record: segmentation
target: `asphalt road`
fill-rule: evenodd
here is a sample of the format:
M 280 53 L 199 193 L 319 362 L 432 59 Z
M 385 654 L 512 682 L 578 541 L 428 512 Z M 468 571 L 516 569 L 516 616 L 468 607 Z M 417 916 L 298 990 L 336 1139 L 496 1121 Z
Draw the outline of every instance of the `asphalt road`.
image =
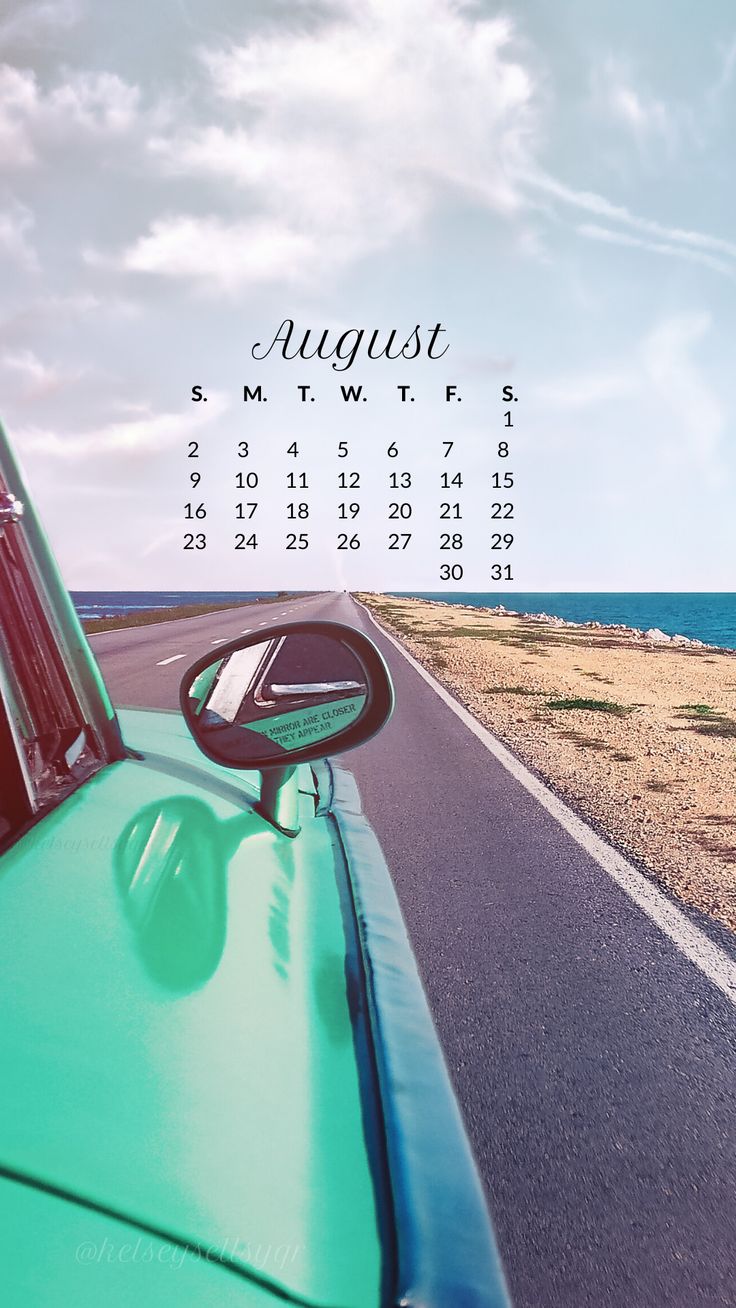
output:
M 486 748 L 346 595 L 329 595 L 96 636 L 92 643 L 116 702 L 174 708 L 182 670 L 207 647 L 275 619 L 308 616 L 346 620 L 371 632 L 389 662 L 397 691 L 397 712 L 382 734 L 347 757 L 392 871 L 431 1006 L 488 1195 L 516 1308 L 656 1308 L 736 1305 L 736 1011 L 733 1005 Z

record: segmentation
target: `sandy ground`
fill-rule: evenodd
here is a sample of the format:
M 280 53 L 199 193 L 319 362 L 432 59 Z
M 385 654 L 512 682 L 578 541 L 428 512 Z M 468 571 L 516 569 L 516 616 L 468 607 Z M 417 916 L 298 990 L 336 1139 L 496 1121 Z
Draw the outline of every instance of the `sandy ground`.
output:
M 622 628 L 555 626 L 526 618 L 498 617 L 484 610 L 375 595 L 360 595 L 379 619 L 487 726 L 622 850 L 630 854 L 673 894 L 736 932 L 736 654 L 703 648 L 654 644 Z M 564 702 L 589 700 L 589 707 Z

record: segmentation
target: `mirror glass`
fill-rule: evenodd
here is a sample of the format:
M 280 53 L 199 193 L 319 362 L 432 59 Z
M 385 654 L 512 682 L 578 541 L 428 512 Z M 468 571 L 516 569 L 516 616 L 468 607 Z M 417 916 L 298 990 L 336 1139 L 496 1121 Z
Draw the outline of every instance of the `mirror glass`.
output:
M 324 741 L 326 746 L 358 721 L 369 701 L 366 675 L 356 655 L 335 636 L 296 632 L 255 643 L 224 656 L 216 655 L 187 688 L 187 707 L 191 726 L 203 746 L 220 759 L 247 767 L 249 760 L 282 759 L 287 764 L 289 753 Z

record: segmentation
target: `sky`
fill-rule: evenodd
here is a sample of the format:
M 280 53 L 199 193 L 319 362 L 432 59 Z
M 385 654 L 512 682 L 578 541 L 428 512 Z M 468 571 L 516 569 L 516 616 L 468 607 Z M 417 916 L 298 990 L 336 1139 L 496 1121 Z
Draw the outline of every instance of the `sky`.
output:
M 736 15 L 727 0 L 696 8 L 687 0 L 463 3 L 458 0 L 162 0 L 102 6 L 89 0 L 6 0 L 0 8 L 0 414 L 22 462 L 69 585 L 77 589 L 277 589 L 303 586 L 439 590 L 439 490 L 443 438 L 463 472 L 464 589 L 500 590 L 490 573 L 490 478 L 503 412 L 501 385 L 514 386 L 512 590 L 732 590 L 736 540 L 733 353 L 736 275 L 735 191 Z M 357 360 L 343 376 L 326 360 L 252 359 L 253 343 L 270 341 L 285 318 L 315 335 L 361 327 L 402 336 L 443 323 L 448 350 L 441 360 Z M 309 480 L 311 549 L 285 554 L 286 506 L 287 445 L 296 438 Z M 361 471 L 361 550 L 337 554 L 338 441 L 350 441 L 349 467 Z M 386 552 L 389 471 L 412 469 L 413 546 L 399 559 Z M 258 550 L 234 550 L 239 440 L 259 474 Z M 339 383 L 364 384 L 368 403 L 345 406 Z M 270 400 L 244 406 L 242 387 L 261 383 Z M 185 524 L 184 505 L 206 503 L 206 523 Z M 192 439 L 199 445 L 201 488 L 190 487 Z M 207 533 L 206 550 L 184 551 L 184 532 Z M 397 384 L 413 386 L 414 408 L 397 403 Z M 317 402 L 300 405 L 296 385 L 311 385 Z M 457 385 L 463 405 L 444 402 L 445 385 Z M 194 384 L 202 385 L 208 402 L 191 403 Z M 398 465 L 386 453 L 392 439 L 400 445 Z

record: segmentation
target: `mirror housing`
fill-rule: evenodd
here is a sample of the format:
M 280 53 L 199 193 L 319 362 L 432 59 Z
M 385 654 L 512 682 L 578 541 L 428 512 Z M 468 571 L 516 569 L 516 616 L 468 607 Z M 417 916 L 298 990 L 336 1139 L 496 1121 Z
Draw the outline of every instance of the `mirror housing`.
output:
M 186 723 L 202 753 L 221 766 L 262 772 L 260 809 L 269 820 L 288 835 L 297 833 L 295 782 L 289 787 L 296 766 L 356 747 L 372 737 L 389 720 L 394 704 L 393 686 L 383 658 L 372 641 L 358 630 L 340 623 L 315 620 L 264 627 L 207 652 L 184 673 L 180 689 L 180 706 Z

